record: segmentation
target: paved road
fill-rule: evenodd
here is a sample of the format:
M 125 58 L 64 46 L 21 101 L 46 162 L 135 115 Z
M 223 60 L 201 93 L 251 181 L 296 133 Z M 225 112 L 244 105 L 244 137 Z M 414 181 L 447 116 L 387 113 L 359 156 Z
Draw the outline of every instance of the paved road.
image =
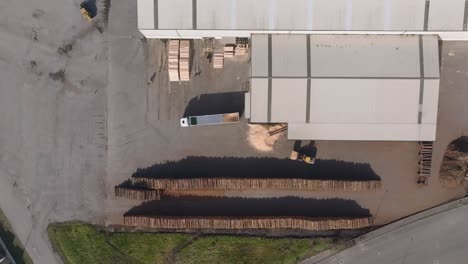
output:
M 397 229 L 360 243 L 335 255 L 318 262 L 320 264 L 376 264 L 411 263 L 450 264 L 467 263 L 468 257 L 468 204 L 460 207 L 431 216 L 401 227 Z
M 107 51 L 106 32 L 99 27 L 103 22 L 85 23 L 79 12 L 79 1 L 46 0 L 40 1 L 14 0 L 1 0 L 0 5 L 0 206 L 10 221 L 18 237 L 35 263 L 53 264 L 60 261 L 53 252 L 47 237 L 46 229 L 49 223 L 57 221 L 78 220 L 103 223 L 104 199 L 104 180 L 106 160 L 105 120 L 107 73 Z

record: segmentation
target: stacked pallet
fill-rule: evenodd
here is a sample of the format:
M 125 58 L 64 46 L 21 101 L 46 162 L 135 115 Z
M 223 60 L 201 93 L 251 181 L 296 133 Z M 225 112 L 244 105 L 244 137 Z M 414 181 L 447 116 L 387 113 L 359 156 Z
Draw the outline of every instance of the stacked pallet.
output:
M 233 58 L 234 56 L 234 46 L 229 44 L 224 46 L 224 58 Z
M 420 142 L 419 163 L 419 167 L 418 176 L 419 174 L 418 183 L 421 184 L 427 184 L 427 178 L 431 176 L 432 158 L 433 146 L 433 142 Z
M 224 53 L 219 51 L 215 51 L 213 55 L 213 68 L 218 69 L 222 69 L 224 66 Z
M 298 229 L 316 231 L 355 229 L 368 227 L 372 225 L 372 218 L 368 217 L 356 218 L 314 218 L 292 217 L 201 217 L 182 217 L 160 216 L 124 216 L 124 225 L 134 227 L 165 229 Z
M 160 200 L 163 190 L 147 189 L 131 187 L 116 186 L 114 192 L 115 190 L 115 196 L 118 197 L 126 198 L 132 200 L 141 200 L 145 201 L 154 200 Z
M 236 42 L 235 55 L 237 57 L 243 57 L 246 55 L 249 44 L 249 42 L 248 38 L 236 38 Z
M 169 43 L 169 51 L 168 62 L 169 80 L 172 81 L 179 81 L 179 49 L 180 41 L 178 40 L 170 40 Z
M 286 189 L 316 190 L 335 191 L 364 191 L 381 189 L 382 186 L 381 181 L 376 180 L 368 181 L 350 181 L 328 180 L 293 179 L 251 179 L 247 178 L 243 179 L 221 178 L 203 178 L 181 179 L 166 179 L 154 178 L 132 177 L 131 180 L 134 185 L 144 184 L 151 189 L 176 189 L 180 190 L 203 189 Z
M 181 40 L 180 43 L 180 53 L 179 68 L 180 80 L 183 81 L 189 81 L 190 79 L 189 58 L 190 60 L 190 41 L 188 40 Z
M 247 50 L 247 46 L 245 45 L 237 45 L 235 49 L 235 56 L 238 57 L 244 57 L 246 54 Z

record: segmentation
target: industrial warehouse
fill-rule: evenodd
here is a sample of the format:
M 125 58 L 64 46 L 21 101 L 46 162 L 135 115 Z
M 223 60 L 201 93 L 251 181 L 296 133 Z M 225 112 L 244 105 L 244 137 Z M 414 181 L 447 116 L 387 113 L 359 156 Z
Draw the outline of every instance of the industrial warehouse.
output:
M 400 262 L 417 263 L 451 263 L 446 254 L 454 244 L 465 260 L 468 237 L 462 231 L 468 211 L 468 87 L 468 0 L 152 0 L 118 1 L 103 0 L 57 1 L 3 0 L 0 4 L 0 44 L 0 102 L 0 230 L 0 250 L 15 263 L 58 263 L 62 262 L 83 263 L 277 263 L 364 264 Z M 354 245 L 358 248 L 331 255 L 337 249 Z M 465 210 L 454 217 L 452 211 Z
M 344 1 L 331 4 L 320 1 L 299 1 L 294 6 L 285 1 L 156 1 L 138 0 L 138 29 L 153 43 L 161 43 L 162 53 L 150 51 L 161 64 L 158 72 L 160 80 L 158 84 L 149 83 L 148 94 L 150 100 L 167 89 L 172 92 L 159 101 L 168 103 L 171 123 L 179 123 L 183 131 L 191 134 L 217 131 L 217 127 L 235 131 L 230 135 L 248 133 L 231 143 L 230 139 L 215 144 L 226 147 L 221 156 L 204 153 L 192 156 L 183 153 L 171 161 L 161 160 L 122 178 L 112 189 L 117 199 L 144 201 L 141 205 L 118 216 L 118 222 L 130 228 L 252 230 L 264 225 L 266 229 L 304 229 L 308 232 L 357 228 L 343 220 L 361 221 L 359 217 L 367 219 L 363 227 L 374 225 L 376 210 L 370 210 L 368 215 L 339 214 L 340 218 L 330 218 L 331 225 L 307 224 L 329 216 L 318 214 L 319 218 L 298 214 L 301 220 L 293 225 L 289 217 L 276 210 L 261 215 L 255 210 L 243 209 L 236 197 L 244 197 L 246 204 L 259 196 L 267 209 L 276 197 L 292 196 L 316 198 L 317 192 L 328 192 L 331 198 L 347 193 L 371 195 L 386 190 L 386 181 L 394 181 L 394 174 L 381 178 L 382 173 L 371 160 L 381 155 L 380 146 L 390 146 L 388 154 L 405 152 L 408 166 L 402 166 L 399 175 L 410 175 L 411 187 L 427 185 L 433 173 L 433 145 L 438 137 L 438 119 L 441 76 L 441 52 L 443 40 L 464 35 L 466 16 L 463 1 L 452 1 L 448 6 L 439 1 Z M 169 201 L 174 204 L 187 202 L 195 207 L 207 204 L 204 212 L 179 214 L 177 210 L 159 211 Z M 240 206 L 228 215 L 210 204 L 232 203 Z M 228 155 L 244 144 L 246 140 L 249 146 L 248 154 L 237 157 Z M 355 160 L 352 152 L 342 156 L 353 143 L 355 152 L 364 153 L 365 158 Z M 188 94 L 193 98 L 186 104 L 174 109 Z M 294 147 L 289 151 L 281 149 L 278 142 Z M 231 103 L 240 101 L 240 107 L 228 107 Z M 320 200 L 312 200 L 304 203 L 327 203 Z M 225 134 L 210 134 L 224 139 Z M 453 11 L 453 16 L 447 17 L 447 10 Z M 275 155 L 265 156 L 257 151 Z M 310 141 L 304 147 L 302 141 Z

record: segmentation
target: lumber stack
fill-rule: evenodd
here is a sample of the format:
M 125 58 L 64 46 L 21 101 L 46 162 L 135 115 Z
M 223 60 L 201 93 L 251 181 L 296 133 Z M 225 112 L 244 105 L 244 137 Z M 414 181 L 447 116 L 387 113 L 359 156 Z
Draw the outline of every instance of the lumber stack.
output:
M 231 45 L 228 44 L 224 46 L 224 58 L 233 58 L 234 56 L 234 47 L 235 46 Z
M 236 42 L 235 55 L 237 57 L 243 57 L 246 55 L 249 44 L 249 42 L 248 38 L 236 38 Z
M 114 192 L 115 190 L 115 196 L 118 197 L 126 198 L 132 200 L 140 200 L 144 201 L 153 200 L 160 200 L 163 190 L 147 189 L 131 187 L 116 186 Z
M 431 176 L 432 158 L 433 146 L 433 142 L 420 142 L 419 161 L 419 169 L 418 173 L 419 177 L 418 180 L 418 184 L 427 184 L 427 178 Z
M 218 69 L 222 69 L 224 66 L 224 53 L 219 51 L 215 51 L 213 55 L 213 68 Z
M 172 81 L 179 81 L 179 49 L 180 41 L 178 40 L 169 40 L 169 51 L 168 62 L 169 80 Z
M 180 43 L 180 53 L 179 68 L 180 80 L 183 81 L 189 81 L 190 79 L 189 58 L 190 60 L 190 41 L 188 40 L 181 40 Z
M 298 229 L 316 231 L 355 229 L 368 227 L 372 225 L 372 217 L 352 218 L 315 218 L 293 217 L 202 217 L 192 217 L 154 216 L 124 216 L 124 225 L 132 227 L 152 228 L 161 229 Z
M 252 179 L 246 178 L 242 179 L 222 178 L 202 178 L 180 179 L 169 179 L 136 177 L 132 177 L 131 180 L 133 185 L 138 185 L 143 184 L 151 189 L 175 189 L 179 190 L 204 189 L 290 189 L 313 190 L 336 191 L 359 191 L 376 190 L 381 189 L 382 186 L 381 181 L 377 180 L 367 181 L 350 181 L 328 180 L 294 179 Z

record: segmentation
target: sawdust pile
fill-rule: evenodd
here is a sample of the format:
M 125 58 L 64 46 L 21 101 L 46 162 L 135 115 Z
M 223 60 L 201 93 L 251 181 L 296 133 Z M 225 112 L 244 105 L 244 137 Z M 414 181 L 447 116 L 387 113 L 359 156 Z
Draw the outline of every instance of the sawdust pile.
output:
M 451 143 L 448 147 L 444 156 L 440 171 L 440 180 L 443 186 L 450 188 L 458 186 L 462 184 L 464 180 L 467 176 L 468 160 L 468 137 L 461 137 Z
M 247 131 L 247 139 L 250 145 L 256 149 L 262 152 L 269 152 L 273 150 L 273 147 L 283 133 L 279 133 L 270 137 L 268 132 L 282 127 L 284 125 L 273 125 L 275 126 L 267 125 L 249 124 Z

